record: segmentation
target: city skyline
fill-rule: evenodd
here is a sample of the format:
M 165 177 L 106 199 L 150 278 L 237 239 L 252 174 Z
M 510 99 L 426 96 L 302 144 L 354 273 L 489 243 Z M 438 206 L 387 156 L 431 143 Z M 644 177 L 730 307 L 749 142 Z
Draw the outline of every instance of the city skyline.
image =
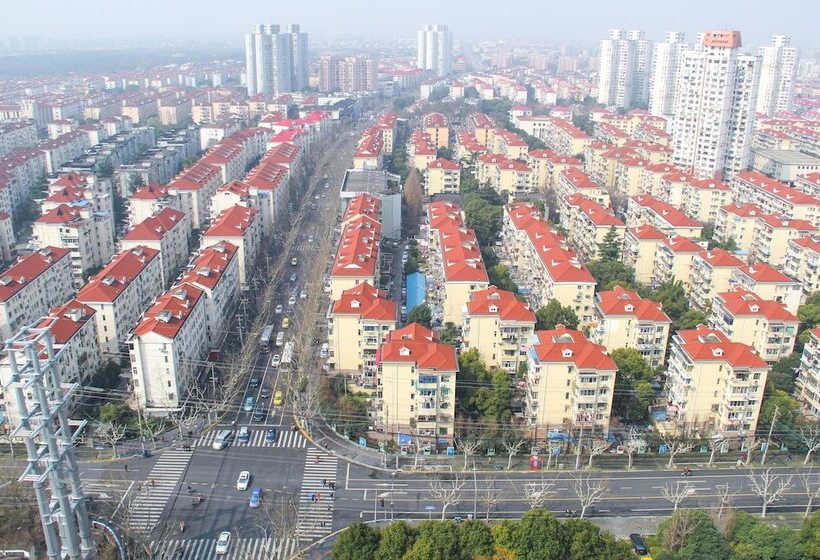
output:
M 716 28 L 739 29 L 743 34 L 745 48 L 767 45 L 772 34 L 790 35 L 796 47 L 809 49 L 818 47 L 812 23 L 814 17 L 794 17 L 817 15 L 818 7 L 796 0 L 781 2 L 776 12 L 766 11 L 767 18 L 756 17 L 765 6 L 761 1 L 714 3 L 698 0 L 688 3 L 685 11 L 657 10 L 655 4 L 643 0 L 630 2 L 630 10 L 604 2 L 593 2 L 580 18 L 574 6 L 549 5 L 526 1 L 516 10 L 487 17 L 484 10 L 464 10 L 458 5 L 441 5 L 425 0 L 411 7 L 395 6 L 382 22 L 371 4 L 360 0 L 339 5 L 316 0 L 278 7 L 275 15 L 268 16 L 260 2 L 246 2 L 248 9 L 223 12 L 218 19 L 211 17 L 218 4 L 212 0 L 196 2 L 197 10 L 191 10 L 193 2 L 187 1 L 167 5 L 151 0 L 140 13 L 128 14 L 130 25 L 125 29 L 117 23 L 117 11 L 95 9 L 103 5 L 97 0 L 79 0 L 75 8 L 60 18 L 42 20 L 39 15 L 54 5 L 53 0 L 38 1 L 4 6 L 7 20 L 15 23 L 0 34 L 0 38 L 18 37 L 73 38 L 76 26 L 89 25 L 98 29 L 100 39 L 169 38 L 197 37 L 204 33 L 219 39 L 243 36 L 258 20 L 297 21 L 315 37 L 360 36 L 414 40 L 418 29 L 433 20 L 448 26 L 457 38 L 468 41 L 501 39 L 525 42 L 552 41 L 595 45 L 611 28 L 642 29 L 650 40 L 661 41 L 667 31 L 682 31 L 691 38 L 704 29 Z M 155 19 L 152 7 L 163 10 L 169 17 Z M 366 15 L 368 26 L 360 24 Z M 185 21 L 189 24 L 181 28 L 179 21 Z

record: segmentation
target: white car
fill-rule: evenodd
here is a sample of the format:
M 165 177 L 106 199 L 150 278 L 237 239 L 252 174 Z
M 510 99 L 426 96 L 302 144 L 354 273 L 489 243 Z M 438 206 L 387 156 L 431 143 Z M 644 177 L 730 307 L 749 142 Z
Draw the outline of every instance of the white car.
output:
M 250 480 L 250 471 L 241 471 L 238 478 L 236 488 L 240 491 L 244 491 L 248 488 Z
M 220 533 L 217 542 L 215 551 L 216 555 L 224 555 L 228 552 L 231 540 L 231 532 L 225 531 Z
M 307 292 L 303 290 L 300 293 L 300 299 L 306 299 L 307 297 Z
M 288 306 L 293 307 L 296 303 L 296 298 L 295 296 L 291 296 L 288 301 Z
M 275 308 L 275 314 L 281 314 L 283 311 L 283 306 L 282 304 L 278 304 Z
M 277 367 L 280 365 L 281 359 L 280 355 L 275 353 L 272 357 L 271 362 L 271 366 L 273 367 Z

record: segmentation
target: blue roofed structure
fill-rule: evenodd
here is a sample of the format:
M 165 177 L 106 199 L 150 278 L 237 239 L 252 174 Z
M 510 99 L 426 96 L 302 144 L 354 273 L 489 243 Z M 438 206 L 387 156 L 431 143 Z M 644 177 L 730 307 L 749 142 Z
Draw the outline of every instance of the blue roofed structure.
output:
M 406 283 L 407 294 L 406 297 L 407 301 L 406 306 L 408 314 L 413 308 L 426 302 L 426 280 L 425 275 L 419 272 L 415 272 L 407 276 Z

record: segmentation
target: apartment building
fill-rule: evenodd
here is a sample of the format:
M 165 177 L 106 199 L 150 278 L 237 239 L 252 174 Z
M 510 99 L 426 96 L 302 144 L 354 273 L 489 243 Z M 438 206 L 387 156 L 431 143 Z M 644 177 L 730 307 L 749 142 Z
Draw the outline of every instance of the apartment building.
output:
M 763 299 L 775 301 L 784 304 L 789 312 L 796 314 L 802 300 L 801 287 L 800 283 L 768 264 L 760 262 L 744 266 L 733 272 L 732 285 L 739 289 L 743 289 L 755 293 Z
M 617 286 L 612 290 L 600 292 L 595 296 L 595 326 L 590 329 L 590 339 L 593 343 L 601 345 L 610 353 L 619 348 L 631 348 L 639 351 L 649 366 L 655 368 L 663 364 L 672 320 L 663 312 L 661 304 L 651 300 L 641 298 L 636 292 Z
M 260 212 L 262 226 L 265 237 L 269 237 L 283 218 L 288 207 L 289 191 L 287 178 L 291 177 L 288 168 L 280 164 L 262 160 L 260 164 L 250 171 L 236 192 L 237 183 L 231 183 L 222 187 L 213 201 L 212 212 L 218 208 L 221 211 L 236 204 L 241 204 L 243 199 L 248 199 L 251 207 L 257 208 Z M 225 195 L 231 191 L 235 191 L 233 195 Z
M 820 199 L 820 172 L 814 172 L 801 175 L 799 175 L 794 182 L 794 187 L 800 191 L 812 197 Z
M 74 287 L 80 287 L 84 282 L 84 274 L 89 270 L 101 266 L 109 260 L 114 253 L 113 229 L 110 225 L 111 215 L 100 215 L 92 209 L 62 204 L 40 216 L 33 224 L 33 239 L 38 247 L 52 246 L 68 249 L 71 254 Z
M 549 173 L 549 158 L 555 156 L 555 153 L 550 150 L 542 149 L 529 150 L 525 160 L 531 171 L 531 185 L 534 190 L 545 190 L 549 185 L 550 180 Z
M 21 328 L 29 325 L 46 314 L 48 310 L 67 301 L 72 293 L 72 272 L 70 252 L 66 249 L 50 246 L 46 246 L 18 260 L 0 274 L 0 336 L 5 340 L 9 339 Z
M 499 367 L 511 374 L 515 375 L 520 365 L 527 361 L 523 350 L 533 335 L 536 321 L 535 316 L 528 304 L 518 299 L 514 293 L 491 286 L 487 289 L 472 292 L 463 310 L 464 316 L 462 323 L 462 350 L 477 349 L 484 363 L 489 367 Z
M 674 111 L 676 91 L 676 84 L 682 63 L 683 53 L 690 48 L 685 42 L 685 36 L 683 32 L 672 32 L 665 33 L 665 41 L 661 43 L 656 43 L 654 48 L 650 81 L 649 110 L 654 115 L 667 116 L 671 117 Z
M 658 245 L 652 282 L 656 286 L 669 281 L 681 281 L 689 294 L 692 284 L 692 264 L 695 256 L 703 252 L 704 247 L 682 236 L 673 236 L 665 239 Z
M 556 154 L 548 158 L 547 165 L 547 187 L 553 189 L 557 190 L 564 171 L 572 167 L 583 172 L 584 164 L 580 159 L 573 157 Z
M 220 350 L 231 328 L 239 300 L 240 289 L 238 247 L 226 241 L 221 241 L 213 245 L 201 247 L 179 279 L 179 283 L 193 286 L 203 293 L 207 322 L 206 332 L 210 351 L 215 352 Z
M 710 328 L 717 329 L 733 342 L 737 342 L 753 347 L 757 354 L 767 362 L 772 363 L 790 355 L 794 349 L 800 320 L 787 310 L 783 303 L 762 299 L 756 294 L 740 288 L 733 291 L 719 293 L 714 296 L 709 324 Z
M 443 158 L 437 158 L 428 164 L 424 176 L 425 193 L 427 197 L 439 194 L 459 194 L 461 170 L 459 164 Z
M 580 169 L 573 167 L 569 167 L 560 172 L 557 179 L 556 192 L 559 198 L 559 204 L 568 196 L 574 194 L 580 194 L 602 206 L 608 208 L 610 205 L 610 198 L 607 189 L 592 179 Z
M 189 216 L 180 211 L 169 208 L 164 208 L 153 216 L 147 218 L 127 232 L 120 242 L 121 249 L 129 249 L 141 246 L 148 247 L 158 250 L 162 274 L 162 284 L 165 288 L 171 284 L 180 269 L 188 261 L 191 226 Z
M 598 259 L 598 251 L 606 236 L 613 232 L 619 247 L 623 244 L 626 227 L 623 222 L 615 216 L 613 212 L 581 194 L 577 193 L 564 197 L 564 202 L 560 206 L 560 222 L 567 231 L 568 238 L 580 257 L 586 261 Z
M 703 434 L 705 430 L 726 436 L 738 436 L 741 432 L 753 433 L 756 428 L 765 385 L 770 367 L 750 346 L 732 341 L 723 333 L 699 324 L 696 329 L 679 331 L 673 336 L 668 362 L 666 390 L 669 403 L 667 407 L 676 423 L 679 433 L 690 433 L 696 430 Z
M 820 227 L 820 200 L 799 190 L 769 178 L 755 171 L 741 171 L 731 179 L 735 204 L 753 203 L 765 213 L 779 215 L 792 219 L 806 220 L 816 227 Z
M 725 183 L 712 179 L 699 180 L 692 178 L 683 185 L 682 192 L 682 210 L 689 217 L 698 222 L 715 224 L 720 208 L 732 202 L 732 189 Z
M 208 213 L 210 202 L 218 187 L 222 184 L 220 171 L 212 166 L 199 162 L 185 170 L 172 180 L 168 185 L 168 193 L 179 198 L 182 211 L 191 217 L 191 225 L 193 229 L 200 230 L 206 226 L 210 217 Z
M 376 412 L 377 422 L 387 434 L 410 434 L 431 438 L 435 445 L 441 442 L 452 445 L 454 434 L 456 379 L 458 371 L 458 361 L 454 347 L 439 342 L 435 333 L 415 322 L 400 329 L 389 332 L 386 340 L 379 349 L 377 357 L 379 386 L 376 399 Z
M 203 245 L 212 245 L 223 241 L 227 241 L 238 248 L 239 274 L 240 285 L 242 289 L 249 289 L 249 283 L 259 256 L 262 242 L 262 230 L 257 210 L 240 205 L 236 205 L 221 212 L 214 220 L 211 226 L 203 235 L 202 240 Z
M 481 184 L 485 184 L 500 192 L 508 192 L 512 194 L 531 191 L 531 170 L 528 165 L 520 161 L 512 160 L 501 154 L 490 153 L 480 155 L 476 160 L 476 177 Z
M 438 148 L 447 148 L 449 145 L 449 123 L 447 117 L 441 113 L 435 112 L 422 115 L 422 128 L 434 145 Z
M 423 172 L 429 164 L 437 158 L 437 148 L 429 136 L 424 131 L 416 130 L 411 135 L 408 145 L 407 158 L 419 172 Z
M 628 109 L 639 103 L 646 103 L 649 98 L 649 80 L 652 58 L 652 42 L 646 39 L 643 31 L 612 29 L 608 38 L 600 42 L 600 66 L 598 80 L 598 101 L 604 105 Z
M 343 291 L 340 298 L 332 302 L 329 307 L 327 316 L 329 348 L 327 362 L 332 368 L 342 371 L 357 371 L 362 375 L 362 386 L 375 386 L 377 366 L 376 362 L 378 349 L 389 332 L 397 329 L 398 319 L 398 304 L 387 297 L 386 293 L 365 282 Z
M 711 306 L 711 301 L 716 293 L 727 291 L 731 288 L 734 272 L 744 266 L 743 261 L 723 249 L 715 248 L 698 254 L 693 258 L 690 279 L 689 301 L 693 306 L 703 310 L 708 310 Z
M 816 419 L 820 419 L 820 328 L 816 328 L 810 331 L 810 336 L 803 349 L 796 384 L 798 397 L 802 404 L 806 413 L 812 416 Z
M 339 299 L 344 291 L 357 285 L 366 282 L 372 286 L 376 286 L 379 279 L 379 258 L 381 234 L 381 224 L 376 220 L 364 215 L 359 215 L 351 219 L 343 227 L 330 276 L 331 280 L 331 289 L 330 296 L 334 301 Z
M 782 267 L 790 240 L 817 234 L 817 228 L 807 220 L 793 219 L 772 215 L 760 215 L 755 223 L 751 255 L 751 260 L 770 264 L 778 268 Z
M 813 293 L 820 290 L 820 272 L 818 268 L 820 264 L 820 239 L 816 236 L 811 236 L 789 241 L 783 263 L 783 272 L 801 285 L 801 299 L 804 300 Z
M 608 432 L 612 405 L 617 367 L 603 346 L 591 342 L 579 331 L 566 329 L 562 324 L 555 329 L 535 332 L 527 353 L 526 398 L 525 414 L 531 426 L 542 429 L 544 433 L 552 429 L 564 430 L 574 427 L 583 427 L 586 431 L 604 435 Z
M 659 200 L 649 195 L 640 195 L 627 199 L 626 222 L 627 227 L 636 227 L 643 224 L 648 224 L 669 235 L 678 235 L 691 238 L 700 237 L 703 228 L 701 224 L 670 204 Z
M 645 171 L 650 162 L 642 158 L 627 158 L 629 159 L 619 160 L 616 165 L 614 183 L 614 190 L 628 197 L 636 196 L 644 193 L 643 186 Z
M 653 282 L 656 258 L 660 244 L 667 239 L 667 235 L 651 225 L 644 224 L 636 227 L 626 229 L 624 234 L 623 243 L 622 260 L 624 264 L 632 268 L 635 272 L 635 281 L 649 286 Z
M 90 278 L 88 282 L 75 296 L 78 301 L 94 309 L 95 313 L 96 334 L 99 346 L 106 355 L 116 356 L 125 345 L 129 332 L 133 329 L 141 315 L 155 298 L 161 293 L 163 288 L 161 263 L 159 257 L 160 251 L 149 247 L 137 246 L 120 252 L 101 270 Z
M 496 129 L 491 132 L 491 151 L 494 153 L 499 153 L 512 160 L 525 160 L 528 152 L 528 145 L 518 134 L 504 129 Z
M 164 208 L 168 208 L 182 212 L 182 208 L 180 200 L 178 196 L 170 194 L 166 186 L 153 184 L 149 184 L 134 192 L 128 199 L 128 205 L 129 223 L 132 227 L 142 222 L 147 218 L 152 216 Z
M 467 127 L 474 137 L 477 142 L 485 147 L 489 145 L 490 133 L 497 128 L 496 124 L 491 117 L 484 113 L 476 112 L 467 116 Z
M 752 203 L 740 204 L 728 204 L 719 209 L 715 222 L 714 239 L 723 244 L 733 239 L 739 251 L 740 250 L 751 253 L 755 241 L 754 236 L 756 225 L 759 218 L 764 215 L 763 211 Z
M 583 131 L 564 119 L 552 117 L 549 126 L 544 127 L 544 137 L 540 139 L 545 142 L 548 148 L 561 155 L 574 157 L 578 154 L 582 154 L 588 145 L 592 143 L 592 138 Z
M 774 35 L 770 45 L 760 47 L 758 53 L 760 57 L 760 77 L 758 93 L 756 103 L 756 112 L 771 116 L 777 113 L 790 111 L 792 107 L 792 101 L 797 64 L 797 49 L 791 46 L 791 37 L 783 35 Z

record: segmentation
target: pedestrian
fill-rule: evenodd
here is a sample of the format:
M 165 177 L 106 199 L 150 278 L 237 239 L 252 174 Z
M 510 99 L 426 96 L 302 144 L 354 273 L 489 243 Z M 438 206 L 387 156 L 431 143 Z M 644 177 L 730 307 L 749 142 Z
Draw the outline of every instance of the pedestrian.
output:
M 126 464 L 124 464 L 124 470 L 127 474 L 128 470 L 128 465 Z
M 152 488 L 155 487 L 155 482 L 153 478 L 152 477 L 149 481 L 150 485 Z
M 334 499 L 335 492 L 334 494 L 334 492 L 330 492 L 330 498 L 333 499 Z
M 325 487 L 327 486 L 327 479 L 323 479 L 322 482 L 322 486 Z
M 190 484 L 188 484 L 187 487 L 188 492 L 190 493 L 192 492 L 192 488 Z
M 336 486 L 335 482 L 331 482 L 331 489 L 335 490 Z
M 317 501 L 321 500 L 321 493 L 317 493 Z

